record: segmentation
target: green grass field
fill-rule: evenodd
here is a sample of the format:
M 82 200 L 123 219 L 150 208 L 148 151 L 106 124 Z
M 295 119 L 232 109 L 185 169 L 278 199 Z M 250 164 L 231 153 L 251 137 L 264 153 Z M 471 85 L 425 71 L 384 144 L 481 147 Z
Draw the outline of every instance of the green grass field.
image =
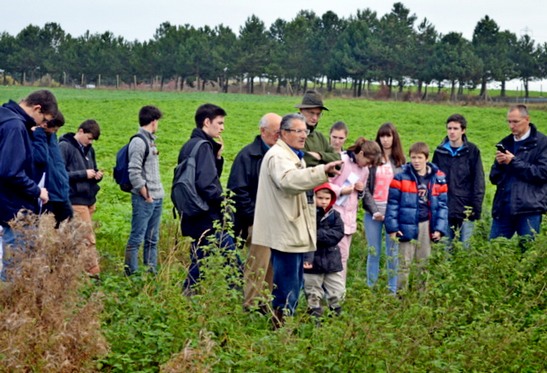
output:
M 545 278 L 547 240 L 544 231 L 525 257 L 520 257 L 515 241 L 487 243 L 489 215 L 494 190 L 488 181 L 483 223 L 479 224 L 470 252 L 458 251 L 451 261 L 440 247 L 432 258 L 425 292 L 412 291 L 402 300 L 390 297 L 384 289 L 369 290 L 365 282 L 366 244 L 360 231 L 354 237 L 345 311 L 341 318 L 325 320 L 321 328 L 315 328 L 304 314 L 304 300 L 298 314 L 282 331 L 271 332 L 267 318 L 242 313 L 240 295 L 215 284 L 223 270 L 214 261 L 202 294 L 189 300 L 181 296 L 180 285 L 186 272 L 188 243 L 176 238 L 177 221 L 172 218 L 170 199 L 165 199 L 160 251 L 162 269 L 155 279 L 144 274 L 128 279 L 122 276 L 123 254 L 130 227 L 131 207 L 129 195 L 120 191 L 111 178 L 116 152 L 138 128 L 138 111 L 142 105 L 156 105 L 165 113 L 157 134 L 163 184 L 168 194 L 179 150 L 195 126 L 193 119 L 196 107 L 208 101 L 227 110 L 224 138 L 226 160 L 222 181 L 226 182 L 233 158 L 258 132 L 258 119 L 267 112 L 290 113 L 302 97 L 237 95 L 233 94 L 140 92 L 130 91 L 53 89 L 67 122 L 60 132 L 75 131 L 83 120 L 94 117 L 101 126 L 101 137 L 95 144 L 99 167 L 105 171 L 96 214 L 98 245 L 102 258 L 102 283 L 89 291 L 104 292 L 103 331 L 110 345 L 109 355 L 99 358 L 94 366 L 103 371 L 158 371 L 164 363 L 166 371 L 245 371 L 253 372 L 332 371 L 540 371 L 546 369 L 547 333 Z M 332 123 L 342 120 L 351 128 L 347 146 L 359 136 L 373 139 L 379 126 L 385 122 L 393 122 L 398 128 L 406 151 L 413 142 L 426 141 L 432 153 L 445 135 L 445 119 L 453 113 L 462 113 L 468 120 L 468 138 L 480 147 L 487 176 L 494 157 L 496 143 L 509 133 L 505 120 L 507 106 L 475 106 L 375 101 L 326 97 L 325 104 L 330 109 L 321 119 L 319 129 L 326 134 Z M 0 87 L 0 101 L 19 100 L 33 89 L 26 87 Z M 547 133 L 547 106 L 531 107 L 532 120 L 543 133 Z M 386 286 L 385 272 L 379 285 Z

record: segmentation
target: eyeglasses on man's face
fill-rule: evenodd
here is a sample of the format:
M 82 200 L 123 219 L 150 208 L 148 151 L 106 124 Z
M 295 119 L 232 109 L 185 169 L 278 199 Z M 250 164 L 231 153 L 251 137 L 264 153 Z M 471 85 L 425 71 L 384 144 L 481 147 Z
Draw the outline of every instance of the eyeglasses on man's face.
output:
M 507 123 L 510 125 L 516 125 L 523 121 L 524 118 L 521 118 L 517 119 L 513 119 L 507 120 Z
M 308 129 L 283 129 L 288 132 L 293 132 L 299 135 L 302 134 L 310 135 L 310 130 Z
M 40 125 L 44 125 L 53 120 L 53 116 L 51 114 L 47 114 L 40 110 L 40 114 L 42 115 L 42 120 L 38 123 L 39 122 L 35 123 L 40 126 Z

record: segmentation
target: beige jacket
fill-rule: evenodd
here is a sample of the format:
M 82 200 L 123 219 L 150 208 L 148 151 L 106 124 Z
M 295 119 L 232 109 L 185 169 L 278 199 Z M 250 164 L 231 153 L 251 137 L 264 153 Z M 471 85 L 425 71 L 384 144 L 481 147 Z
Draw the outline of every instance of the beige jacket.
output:
M 304 160 L 300 160 L 293 150 L 284 142 L 280 139 L 265 155 L 260 170 L 252 238 L 253 244 L 261 245 L 284 252 L 295 253 L 302 253 L 316 250 L 316 208 L 314 197 L 309 204 L 305 192 L 327 181 L 327 177 L 324 170 L 324 165 L 320 165 L 310 168 L 306 168 Z

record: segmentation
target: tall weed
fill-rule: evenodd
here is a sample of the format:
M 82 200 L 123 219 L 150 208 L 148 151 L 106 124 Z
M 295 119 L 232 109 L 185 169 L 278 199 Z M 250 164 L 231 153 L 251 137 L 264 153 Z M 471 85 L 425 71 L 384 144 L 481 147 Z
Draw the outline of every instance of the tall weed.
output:
M 74 221 L 62 224 L 59 230 L 54 229 L 55 222 L 51 215 L 40 218 L 31 214 L 20 217 L 13 227 L 24 244 L 24 249 L 15 251 L 10 250 L 12 264 L 8 270 L 9 282 L 0 284 L 0 355 L 2 362 L 2 370 L 11 371 L 52 371 L 59 372 L 92 371 L 96 370 L 96 359 L 108 353 L 108 346 L 101 333 L 99 316 L 102 309 L 101 294 L 96 292 L 85 272 L 84 265 L 87 261 L 85 230 L 80 223 Z

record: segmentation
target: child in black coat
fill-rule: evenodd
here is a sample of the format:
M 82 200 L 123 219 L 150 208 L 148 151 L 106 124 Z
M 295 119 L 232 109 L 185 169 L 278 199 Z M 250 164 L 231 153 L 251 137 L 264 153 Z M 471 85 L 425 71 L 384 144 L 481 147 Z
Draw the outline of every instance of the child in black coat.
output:
M 345 292 L 344 280 L 342 276 L 342 263 L 340 251 L 338 245 L 344 234 L 344 225 L 339 213 L 332 208 L 336 200 L 336 195 L 327 182 L 314 189 L 317 209 L 317 251 L 304 254 L 304 288 L 308 304 L 309 313 L 314 316 L 321 316 L 323 312 L 321 300 L 326 297 L 329 308 L 337 314 L 341 312 L 341 301 Z

